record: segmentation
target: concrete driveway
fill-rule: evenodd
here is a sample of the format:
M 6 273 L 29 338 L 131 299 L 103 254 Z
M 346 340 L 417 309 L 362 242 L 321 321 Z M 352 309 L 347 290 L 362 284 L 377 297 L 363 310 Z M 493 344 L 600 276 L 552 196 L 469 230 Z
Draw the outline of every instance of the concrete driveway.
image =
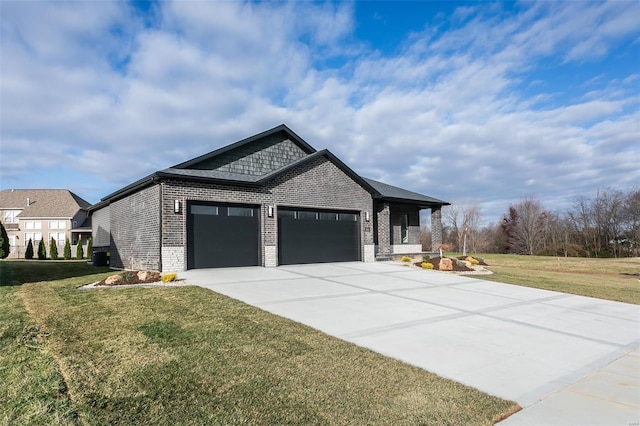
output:
M 276 268 L 240 268 L 192 270 L 180 274 L 189 283 L 205 287 L 273 313 L 313 327 L 326 333 L 520 404 L 525 409 L 500 424 L 510 425 L 539 424 L 618 424 L 626 426 L 640 422 L 640 306 L 486 281 L 467 277 L 410 268 L 397 264 L 380 262 L 372 263 L 341 263 L 285 266 Z

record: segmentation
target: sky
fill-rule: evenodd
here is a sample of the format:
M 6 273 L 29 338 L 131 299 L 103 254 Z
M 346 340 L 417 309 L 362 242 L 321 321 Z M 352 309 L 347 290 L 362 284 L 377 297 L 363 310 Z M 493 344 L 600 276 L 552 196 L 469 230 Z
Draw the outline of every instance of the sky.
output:
M 169 167 L 284 123 L 317 150 L 328 149 L 360 175 L 461 205 L 480 204 L 483 224 L 497 223 L 510 204 L 534 196 L 551 212 L 569 209 L 578 195 L 594 196 L 599 189 L 631 190 L 640 184 L 640 1 L 493 2 L 377 2 L 101 1 L 0 1 L 0 7 L 0 189 L 37 188 L 68 188 L 93 204 L 110 193 L 157 170 Z

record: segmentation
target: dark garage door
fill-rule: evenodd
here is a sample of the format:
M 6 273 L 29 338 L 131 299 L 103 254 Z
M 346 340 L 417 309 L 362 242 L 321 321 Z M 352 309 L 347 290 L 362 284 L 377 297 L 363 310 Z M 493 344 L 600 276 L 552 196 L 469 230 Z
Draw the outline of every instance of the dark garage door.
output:
M 254 206 L 199 204 L 188 205 L 189 214 L 187 224 L 188 251 L 187 256 L 188 269 L 245 266 L 255 266 L 260 265 L 259 208 Z
M 352 261 L 360 261 L 360 230 L 359 215 L 355 213 L 285 209 L 278 209 L 278 260 L 280 265 L 293 264 Z

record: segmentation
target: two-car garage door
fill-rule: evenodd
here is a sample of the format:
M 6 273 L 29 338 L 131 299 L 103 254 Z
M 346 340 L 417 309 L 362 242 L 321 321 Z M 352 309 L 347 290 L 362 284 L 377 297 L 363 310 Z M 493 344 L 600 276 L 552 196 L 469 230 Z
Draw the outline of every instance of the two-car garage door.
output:
M 188 207 L 187 230 L 187 269 L 245 266 L 256 266 L 261 264 L 260 210 L 258 206 L 215 204 L 205 203 L 190 203 Z M 278 265 L 293 264 L 350 261 L 360 261 L 360 231 L 359 214 L 350 212 L 322 211 L 279 208 L 278 213 Z

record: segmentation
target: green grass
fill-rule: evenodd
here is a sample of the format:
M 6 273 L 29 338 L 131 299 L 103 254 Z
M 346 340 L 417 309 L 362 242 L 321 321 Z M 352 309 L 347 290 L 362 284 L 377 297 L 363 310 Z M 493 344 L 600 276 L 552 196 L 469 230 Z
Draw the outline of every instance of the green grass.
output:
M 585 258 L 575 258 L 489 254 L 477 254 L 490 265 L 489 269 L 494 272 L 494 275 L 485 275 L 477 278 L 493 281 L 557 291 L 574 294 L 635 304 L 640 304 L 640 283 L 636 274 L 640 273 L 640 258 L 601 259 Z
M 2 260 L 2 282 L 14 284 L 1 287 L 0 311 L 2 315 L 0 421 L 6 424 L 314 424 L 490 424 L 505 414 L 517 410 L 517 405 L 328 336 L 310 328 L 270 314 L 208 290 L 195 287 L 76 290 L 80 286 L 107 276 L 84 263 L 20 262 Z

